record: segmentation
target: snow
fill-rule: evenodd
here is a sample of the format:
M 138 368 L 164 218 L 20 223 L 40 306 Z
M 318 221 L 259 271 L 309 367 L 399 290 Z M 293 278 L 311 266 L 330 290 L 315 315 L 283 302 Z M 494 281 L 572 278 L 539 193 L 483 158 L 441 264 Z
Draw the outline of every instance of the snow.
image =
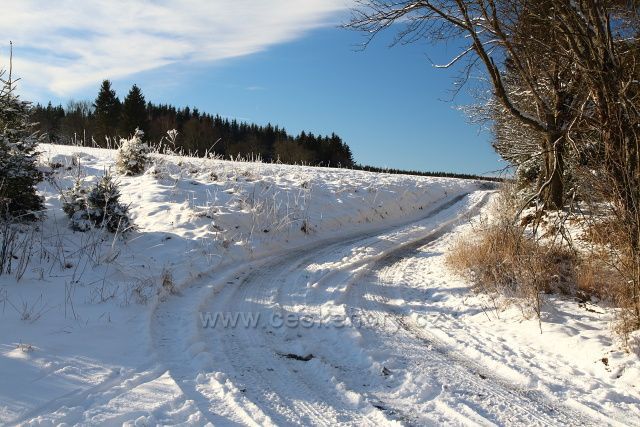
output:
M 73 232 L 61 209 L 60 190 L 70 188 L 79 174 L 89 186 L 114 165 L 115 151 L 44 144 L 40 163 L 56 167 L 38 189 L 46 196 L 47 217 L 37 231 L 37 252 L 21 281 L 10 275 L 0 276 L 0 376 L 0 424 L 219 425 L 347 424 L 352 425 L 430 424 L 638 424 L 640 401 L 637 355 L 625 351 L 610 331 L 611 310 L 594 306 L 589 312 L 572 300 L 549 299 L 541 334 L 537 320 L 525 320 L 513 309 L 488 310 L 488 301 L 447 270 L 442 257 L 453 240 L 465 234 L 490 202 L 492 190 L 485 182 L 369 173 L 357 171 L 152 155 L 153 165 L 141 176 L 119 176 L 123 202 L 129 205 L 137 229 L 124 238 L 95 231 Z M 250 313 L 259 316 L 257 327 L 202 326 L 202 313 Z M 162 287 L 162 276 L 172 278 L 176 291 Z M 281 324 L 286 319 L 297 322 L 294 326 Z

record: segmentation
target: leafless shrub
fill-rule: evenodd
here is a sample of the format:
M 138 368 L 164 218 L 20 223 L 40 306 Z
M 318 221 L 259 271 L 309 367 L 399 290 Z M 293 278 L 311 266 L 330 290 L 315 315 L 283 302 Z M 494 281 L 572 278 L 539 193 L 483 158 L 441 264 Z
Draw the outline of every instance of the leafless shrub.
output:
M 20 342 L 16 347 L 16 348 L 25 353 L 27 353 L 31 352 L 35 350 L 34 346 L 32 344 L 24 343 Z
M 42 315 L 48 311 L 49 308 L 42 294 L 34 302 L 30 302 L 23 299 L 17 304 L 13 303 L 6 295 L 3 300 L 8 303 L 11 308 L 19 315 L 21 320 L 26 322 L 33 323 L 40 319 Z
M 36 227 L 29 225 L 22 225 L 13 223 L 8 220 L 0 220 L 0 275 L 5 274 L 9 275 L 13 274 L 18 281 L 21 279 L 26 271 L 34 251 Z
M 636 257 L 630 241 L 632 237 L 626 230 L 626 224 L 610 214 L 606 214 L 602 217 L 593 215 L 585 216 L 584 220 L 586 224 L 582 237 L 588 245 L 589 250 L 584 252 L 577 280 L 577 286 L 581 291 L 613 304 L 617 309 L 617 315 L 615 329 L 627 342 L 630 333 L 638 328 L 637 297 L 635 286 L 636 273 L 634 260 Z
M 172 271 L 165 267 L 162 271 L 160 278 L 161 286 L 161 293 L 168 295 L 175 295 L 179 292 L 174 281 L 173 275 Z
M 571 294 L 575 293 L 575 277 L 577 261 L 575 253 L 562 244 L 534 238 L 523 226 L 515 222 L 511 215 L 510 198 L 507 194 L 503 194 L 496 204 L 498 214 L 492 217 L 492 221 L 484 220 L 475 227 L 473 235 L 460 239 L 454 243 L 447 256 L 447 264 L 455 270 L 470 278 L 475 285 L 476 290 L 493 295 L 499 295 L 518 302 L 524 302 L 523 308 L 540 318 L 545 293 L 558 293 Z
M 307 220 L 308 219 L 304 219 L 302 223 L 301 230 L 302 232 L 306 234 L 310 234 L 311 230 L 310 226 Z
M 153 290 L 155 286 L 154 280 L 150 278 L 136 280 L 138 281 L 131 287 L 131 294 L 134 298 L 135 302 L 141 305 L 147 304 L 153 295 Z

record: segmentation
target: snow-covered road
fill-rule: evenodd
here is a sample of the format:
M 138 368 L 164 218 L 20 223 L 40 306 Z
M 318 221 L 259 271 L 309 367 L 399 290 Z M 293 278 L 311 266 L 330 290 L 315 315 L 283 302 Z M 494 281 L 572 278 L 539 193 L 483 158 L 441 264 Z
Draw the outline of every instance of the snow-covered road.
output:
M 429 330 L 438 327 L 438 313 L 427 310 L 429 295 L 422 295 L 412 283 L 390 287 L 387 277 L 401 278 L 403 274 L 399 261 L 427 248 L 478 211 L 491 193 L 478 191 L 453 198 L 428 212 L 421 221 L 368 235 L 345 237 L 339 241 L 325 242 L 285 254 L 279 254 L 229 270 L 225 277 L 213 282 L 204 277 L 185 291 L 183 295 L 159 306 L 155 314 L 153 333 L 158 358 L 182 392 L 186 403 L 193 402 L 191 418 L 202 422 L 277 425 L 382 425 L 397 422 L 410 425 L 438 424 L 448 422 L 461 423 L 539 425 L 598 424 L 583 413 L 568 407 L 551 396 L 513 383 L 479 363 L 452 351 Z

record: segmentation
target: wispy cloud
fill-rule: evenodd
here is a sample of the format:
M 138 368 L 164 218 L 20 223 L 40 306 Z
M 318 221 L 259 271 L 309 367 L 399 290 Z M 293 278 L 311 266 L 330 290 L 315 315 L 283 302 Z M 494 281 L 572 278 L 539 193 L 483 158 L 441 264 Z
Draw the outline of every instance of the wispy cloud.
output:
M 6 45 L 12 39 L 15 46 L 14 68 L 32 90 L 42 89 L 60 95 L 69 95 L 86 86 L 94 84 L 104 78 L 114 79 L 176 63 L 213 61 L 256 53 L 276 44 L 292 40 L 310 30 L 333 22 L 338 12 L 348 7 L 349 0 L 64 0 L 55 1 L 20 0 L 3 9 L 0 19 L 0 42 Z

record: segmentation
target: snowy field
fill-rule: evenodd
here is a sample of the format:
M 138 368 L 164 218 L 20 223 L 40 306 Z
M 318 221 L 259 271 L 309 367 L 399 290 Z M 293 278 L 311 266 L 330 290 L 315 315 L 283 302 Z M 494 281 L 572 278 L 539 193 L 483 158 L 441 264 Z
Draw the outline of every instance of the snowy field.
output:
M 452 275 L 444 265 L 444 255 L 453 240 L 473 231 L 473 224 L 492 201 L 492 185 L 478 181 L 379 174 L 345 170 L 156 156 L 153 167 L 139 177 L 118 177 L 124 203 L 129 203 L 136 229 L 123 239 L 99 232 L 73 233 L 61 208 L 60 190 L 70 187 L 79 175 L 88 185 L 112 166 L 115 153 L 107 150 L 44 145 L 41 164 L 49 177 L 38 187 L 46 197 L 47 217 L 38 229 L 24 235 L 33 242 L 31 261 L 19 281 L 15 274 L 0 276 L 0 424 L 47 425 L 443 425 L 640 425 L 640 372 L 637 353 L 627 352 L 612 334 L 610 308 L 550 298 L 540 327 L 536 319 L 525 320 L 517 309 L 494 308 L 492 302 L 471 292 L 468 284 Z

